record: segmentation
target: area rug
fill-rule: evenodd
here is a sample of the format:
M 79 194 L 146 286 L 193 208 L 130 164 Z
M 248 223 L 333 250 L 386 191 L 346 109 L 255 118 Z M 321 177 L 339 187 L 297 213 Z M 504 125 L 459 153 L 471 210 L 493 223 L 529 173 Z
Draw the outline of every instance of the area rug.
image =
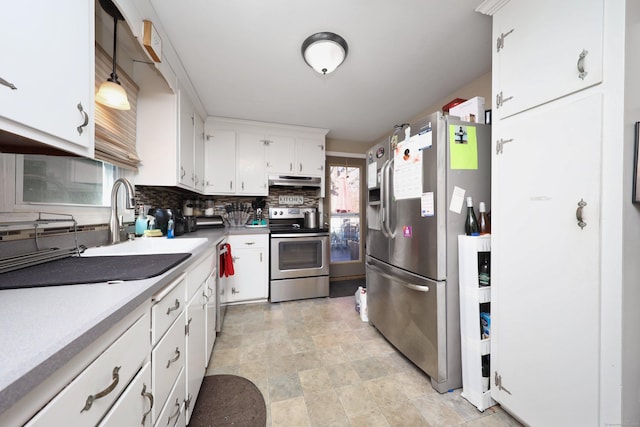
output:
M 233 375 L 214 375 L 205 376 L 189 423 L 189 427 L 234 426 L 266 426 L 266 407 L 264 399 L 259 389 L 248 379 Z

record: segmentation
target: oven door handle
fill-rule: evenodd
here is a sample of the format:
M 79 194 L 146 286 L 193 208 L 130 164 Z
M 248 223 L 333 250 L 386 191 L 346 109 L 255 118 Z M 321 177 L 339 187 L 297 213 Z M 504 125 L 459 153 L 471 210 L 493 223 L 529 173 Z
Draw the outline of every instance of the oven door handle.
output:
M 318 237 L 328 237 L 329 233 L 325 232 L 317 233 L 308 233 L 303 233 L 281 234 L 271 234 L 271 238 L 273 239 L 282 238 L 297 238 Z

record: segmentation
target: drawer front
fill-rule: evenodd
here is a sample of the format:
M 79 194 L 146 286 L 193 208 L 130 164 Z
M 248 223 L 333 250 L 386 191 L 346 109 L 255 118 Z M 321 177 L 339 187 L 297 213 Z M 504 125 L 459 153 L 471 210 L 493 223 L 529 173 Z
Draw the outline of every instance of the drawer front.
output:
M 202 283 L 204 283 L 211 272 L 216 266 L 215 251 L 214 253 L 213 249 L 201 258 L 201 259 L 187 274 L 186 292 L 185 301 L 190 301 L 196 291 Z
M 166 334 L 152 351 L 152 385 L 156 401 L 156 406 L 153 413 L 158 414 L 168 396 L 177 377 L 184 367 L 186 354 L 185 349 L 185 324 L 184 317 L 180 316 L 174 323 Z
M 154 400 L 151 388 L 151 364 L 149 361 L 137 375 L 99 425 L 101 427 L 110 427 L 134 426 L 152 427 L 152 418 L 151 413 Z
M 257 248 L 255 247 L 266 248 L 268 245 L 268 234 L 251 234 L 249 235 L 233 235 L 229 236 L 228 240 L 231 245 L 232 249 L 232 255 L 234 249 L 243 248 Z
M 152 346 L 156 344 L 163 336 L 168 329 L 183 311 L 184 305 L 185 284 L 186 280 L 184 275 L 172 284 L 167 287 L 169 290 L 167 294 L 157 299 L 151 310 L 152 319 L 151 340 Z
M 162 426 L 183 427 L 186 423 L 186 419 L 184 413 L 185 389 L 185 377 L 184 370 L 182 370 L 174 384 L 168 397 L 167 401 L 159 415 L 156 424 L 158 427 Z
M 148 336 L 149 324 L 149 316 L 145 313 L 122 335 L 28 423 L 29 427 L 40 426 L 47 427 L 59 425 L 94 425 L 101 419 L 138 371 L 149 354 Z

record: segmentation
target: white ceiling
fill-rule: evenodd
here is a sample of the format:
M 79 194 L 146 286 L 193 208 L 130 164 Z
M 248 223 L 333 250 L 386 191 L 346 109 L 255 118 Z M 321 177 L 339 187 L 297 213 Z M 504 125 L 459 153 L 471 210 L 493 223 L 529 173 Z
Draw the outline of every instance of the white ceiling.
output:
M 331 129 L 328 138 L 361 142 L 370 142 L 392 130 L 394 125 L 416 116 L 435 102 L 490 71 L 491 49 L 491 18 L 474 11 L 481 0 L 191 0 L 187 1 L 151 0 L 161 25 L 171 40 L 208 115 Z M 344 37 L 349 45 L 349 53 L 344 63 L 334 73 L 323 76 L 312 70 L 303 60 L 300 50 L 305 37 L 320 31 L 332 31 Z

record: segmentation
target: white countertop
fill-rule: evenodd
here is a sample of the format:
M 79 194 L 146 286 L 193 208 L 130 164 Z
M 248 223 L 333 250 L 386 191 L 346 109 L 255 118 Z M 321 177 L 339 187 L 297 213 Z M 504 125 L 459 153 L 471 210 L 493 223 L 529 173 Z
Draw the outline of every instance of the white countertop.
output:
M 111 284 L 101 283 L 5 290 L 0 290 L 0 414 L 9 408 L 126 316 L 151 298 L 154 294 L 180 275 L 182 271 L 228 234 L 243 234 L 268 233 L 269 229 L 249 228 L 210 228 L 187 234 L 176 238 L 207 237 L 210 243 L 196 249 L 190 258 L 163 274 L 149 279 Z

